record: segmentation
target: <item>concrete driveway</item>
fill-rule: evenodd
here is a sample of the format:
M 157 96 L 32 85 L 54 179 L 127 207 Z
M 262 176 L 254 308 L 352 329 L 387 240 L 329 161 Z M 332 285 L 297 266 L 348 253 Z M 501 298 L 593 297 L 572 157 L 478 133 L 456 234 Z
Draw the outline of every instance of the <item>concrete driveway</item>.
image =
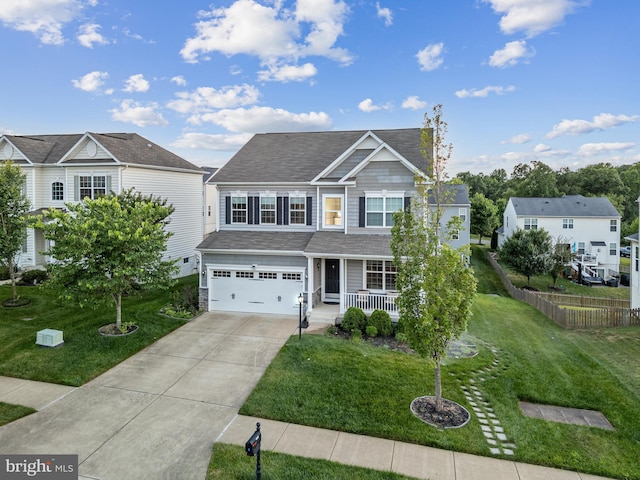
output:
M 274 357 L 290 336 L 296 332 L 298 320 L 295 316 L 265 316 L 254 314 L 206 313 L 163 338 L 82 387 L 67 391 L 58 399 L 36 413 L 0 428 L 0 442 L 2 453 L 37 454 L 79 454 L 79 479 L 123 480 L 168 479 L 204 479 L 213 443 L 231 421 Z

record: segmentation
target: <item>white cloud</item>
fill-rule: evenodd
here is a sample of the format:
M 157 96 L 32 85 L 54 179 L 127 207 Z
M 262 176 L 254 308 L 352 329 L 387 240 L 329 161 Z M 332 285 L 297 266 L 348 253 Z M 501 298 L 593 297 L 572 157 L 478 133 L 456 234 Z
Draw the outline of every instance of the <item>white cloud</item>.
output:
M 110 43 L 97 31 L 102 27 L 97 24 L 85 24 L 80 27 L 77 37 L 78 40 L 81 45 L 88 48 L 93 48 L 94 45 L 104 45 Z
M 317 73 L 317 68 L 311 63 L 306 63 L 300 66 L 296 65 L 285 65 L 279 66 L 273 65 L 269 65 L 266 70 L 259 71 L 258 74 L 259 80 L 264 81 L 277 81 L 285 83 L 292 81 L 304 81 L 316 75 Z
M 387 7 L 381 7 L 379 2 L 376 2 L 376 8 L 378 17 L 384 20 L 385 24 L 385 26 L 389 26 L 392 25 L 393 21 L 393 16 L 391 10 Z
M 0 21 L 9 27 L 19 31 L 27 31 L 33 33 L 43 44 L 60 45 L 64 43 L 64 38 L 62 30 L 65 25 L 79 16 L 85 4 L 80 0 L 0 0 Z M 89 6 L 93 6 L 90 1 Z
M 246 84 L 241 85 L 225 86 L 219 89 L 211 87 L 200 87 L 192 92 L 180 92 L 176 93 L 177 99 L 169 102 L 166 106 L 180 113 L 193 115 L 190 119 L 190 123 L 201 123 L 200 115 L 204 113 L 209 113 L 217 109 L 228 108 L 251 105 L 256 103 L 260 96 L 260 91 L 253 86 Z
M 281 109 L 254 106 L 250 108 L 226 109 L 202 115 L 201 120 L 223 127 L 232 132 L 242 133 L 269 132 L 327 130 L 331 125 L 331 118 L 325 112 L 294 113 Z
M 171 144 L 172 147 L 179 148 L 196 149 L 222 151 L 236 151 L 249 141 L 253 134 L 247 133 L 229 135 L 219 134 L 209 134 L 193 132 L 183 134 Z
M 143 93 L 148 91 L 150 87 L 149 82 L 144 78 L 143 74 L 136 74 L 129 77 L 126 82 L 123 91 L 131 93 L 134 92 L 138 92 Z
M 532 138 L 531 135 L 527 134 L 519 134 L 512 137 L 508 140 L 500 142 L 503 144 L 524 144 L 530 142 Z
M 180 76 L 176 76 L 172 77 L 170 81 L 173 83 L 174 83 L 179 86 L 185 86 L 187 85 L 187 81 L 185 79 L 182 75 L 178 75 Z
M 443 42 L 428 45 L 416 54 L 421 71 L 431 71 L 437 69 L 442 65 L 443 61 L 442 55 L 444 50 L 444 46 Z
M 590 0 L 481 0 L 485 3 L 489 3 L 496 14 L 502 15 L 499 23 L 501 31 L 505 34 L 512 34 L 521 31 L 525 32 L 527 36 L 532 37 L 550 29 L 562 23 L 566 15 L 573 13 L 578 7 L 587 4 Z
M 534 148 L 534 152 L 538 153 L 542 153 L 547 152 L 551 150 L 551 147 L 548 146 L 544 144 L 540 143 Z
M 416 110 L 423 109 L 427 107 L 427 102 L 420 100 L 418 96 L 409 96 L 404 100 L 402 104 L 402 108 Z
M 72 83 L 74 87 L 87 92 L 91 92 L 100 93 L 102 87 L 105 83 L 109 76 L 108 72 L 94 71 L 83 76 L 78 79 L 73 79 Z M 104 93 L 110 93 L 113 91 L 109 90 Z
M 254 55 L 268 65 L 282 59 L 293 60 L 309 55 L 316 55 L 330 58 L 345 64 L 351 64 L 352 58 L 348 51 L 334 46 L 339 36 L 343 34 L 343 24 L 349 9 L 343 1 L 335 0 L 298 0 L 294 11 L 283 8 L 281 1 L 273 2 L 273 6 L 262 5 L 253 0 L 237 0 L 227 8 L 215 8 L 208 12 L 200 11 L 201 20 L 195 25 L 197 36 L 187 39 L 180 53 L 185 61 L 196 64 L 201 58 L 207 59 L 208 53 L 217 52 L 229 56 L 240 54 Z M 301 30 L 309 31 L 307 35 L 301 40 Z
M 369 113 L 374 111 L 381 110 L 391 110 L 392 106 L 391 103 L 380 105 L 375 105 L 370 97 L 358 103 L 358 107 L 361 111 Z
M 519 41 L 514 41 L 506 43 L 504 48 L 500 50 L 496 50 L 489 60 L 489 65 L 493 67 L 502 68 L 513 66 L 517 64 L 521 59 L 525 59 L 533 56 L 536 53 L 531 49 L 527 49 L 526 42 L 524 39 Z
M 112 120 L 133 124 L 139 127 L 154 126 L 164 126 L 169 124 L 163 117 L 161 113 L 157 112 L 158 104 L 153 102 L 145 106 L 138 102 L 128 99 L 121 101 L 120 107 L 109 111 L 112 115 Z
M 456 91 L 455 94 L 458 98 L 482 98 L 487 97 L 490 93 L 494 93 L 497 95 L 503 95 L 503 94 L 515 91 L 515 87 L 513 86 L 501 87 L 503 86 L 488 86 L 479 90 L 474 88 L 469 90 L 465 89 Z
M 577 155 L 585 157 L 589 157 L 601 154 L 608 154 L 612 152 L 625 151 L 635 147 L 635 143 L 629 142 L 624 143 L 620 142 L 613 142 L 609 143 L 591 143 L 583 144 L 578 150 Z
M 640 120 L 640 115 L 634 115 L 632 116 L 607 114 L 603 113 L 593 117 L 593 121 L 581 120 L 582 119 L 570 120 L 564 119 L 558 124 L 554 125 L 553 130 L 546 135 L 549 138 L 554 138 L 563 135 L 576 135 L 588 133 L 598 130 L 604 130 L 618 126 L 627 123 L 632 123 Z

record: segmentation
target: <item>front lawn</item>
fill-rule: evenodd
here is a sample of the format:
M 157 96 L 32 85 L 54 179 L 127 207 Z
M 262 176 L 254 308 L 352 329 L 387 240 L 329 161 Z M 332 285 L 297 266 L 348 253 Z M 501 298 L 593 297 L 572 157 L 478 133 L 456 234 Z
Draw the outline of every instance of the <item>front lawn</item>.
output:
M 139 327 L 136 332 L 124 337 L 104 337 L 97 331 L 100 326 L 115 322 L 115 308 L 82 309 L 73 304 L 58 299 L 54 292 L 40 287 L 19 287 L 19 296 L 31 299 L 30 305 L 14 308 L 0 307 L 0 336 L 3 340 L 0 344 L 0 375 L 75 386 L 81 385 L 114 366 L 181 325 L 185 321 L 168 318 L 158 313 L 160 308 L 171 302 L 171 291 L 158 290 L 123 299 L 123 322 L 134 321 Z M 54 349 L 35 345 L 37 332 L 47 328 L 63 330 L 64 344 Z M 173 290 L 179 289 L 188 284 L 197 285 L 197 276 L 190 276 L 179 280 Z M 0 286 L 0 300 L 11 297 L 10 286 Z
M 17 405 L 0 402 L 0 426 L 4 425 L 20 418 L 31 414 L 35 412 L 33 408 Z
M 467 381 L 471 372 L 490 365 L 495 357 L 499 363 L 493 376 L 476 384 L 495 412 L 507 436 L 516 446 L 515 455 L 502 458 L 619 478 L 640 479 L 640 414 L 640 366 L 637 361 L 640 345 L 640 328 L 615 329 L 616 342 L 611 340 L 611 331 L 602 330 L 602 336 L 589 332 L 563 330 L 532 307 L 507 297 L 483 256 L 476 251 L 472 260 L 479 279 L 478 293 L 468 331 L 479 345 L 480 355 L 471 359 L 450 359 L 443 368 L 443 395 L 471 409 L 457 380 Z M 475 414 L 467 426 L 457 430 L 440 431 L 421 422 L 409 412 L 409 403 L 417 396 L 433 394 L 433 370 L 426 361 L 417 357 L 340 339 L 305 335 L 300 342 L 295 336 L 285 345 L 241 410 L 242 414 L 385 438 L 482 455 L 491 455 Z M 523 417 L 518 405 L 518 400 L 602 411 L 615 428 L 614 432 Z

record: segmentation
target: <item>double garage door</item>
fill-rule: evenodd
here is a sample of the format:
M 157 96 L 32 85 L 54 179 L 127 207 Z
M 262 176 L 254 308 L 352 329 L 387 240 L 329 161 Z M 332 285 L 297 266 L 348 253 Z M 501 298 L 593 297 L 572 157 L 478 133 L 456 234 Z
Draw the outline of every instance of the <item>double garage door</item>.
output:
M 217 267 L 208 267 L 209 303 L 209 311 L 249 312 L 279 314 L 298 314 L 299 307 L 297 300 L 300 293 L 304 291 L 304 269 L 297 270 L 260 267 L 260 269 L 223 268 Z

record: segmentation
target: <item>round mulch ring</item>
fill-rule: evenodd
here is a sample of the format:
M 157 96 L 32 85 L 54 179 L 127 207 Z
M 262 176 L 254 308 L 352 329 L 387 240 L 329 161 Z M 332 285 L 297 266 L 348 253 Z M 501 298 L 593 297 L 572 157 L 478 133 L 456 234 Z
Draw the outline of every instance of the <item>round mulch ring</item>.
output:
M 118 328 L 117 328 L 115 323 L 111 323 L 103 326 L 98 329 L 100 334 L 104 336 L 114 336 L 112 337 L 125 336 L 133 333 L 138 330 L 138 325 L 130 325 L 124 333 Z
M 19 298 L 15 300 L 11 299 L 7 299 L 2 302 L 3 307 L 8 307 L 10 308 L 15 307 L 19 307 L 29 305 L 31 302 L 31 300 L 27 298 Z
M 455 428 L 459 428 L 467 424 L 470 419 L 470 414 L 468 410 L 459 404 L 451 400 L 443 399 L 443 406 L 442 411 L 438 412 L 435 407 L 436 400 L 436 396 L 424 396 L 415 398 L 412 402 L 410 407 L 413 414 L 427 424 L 443 429 Z

